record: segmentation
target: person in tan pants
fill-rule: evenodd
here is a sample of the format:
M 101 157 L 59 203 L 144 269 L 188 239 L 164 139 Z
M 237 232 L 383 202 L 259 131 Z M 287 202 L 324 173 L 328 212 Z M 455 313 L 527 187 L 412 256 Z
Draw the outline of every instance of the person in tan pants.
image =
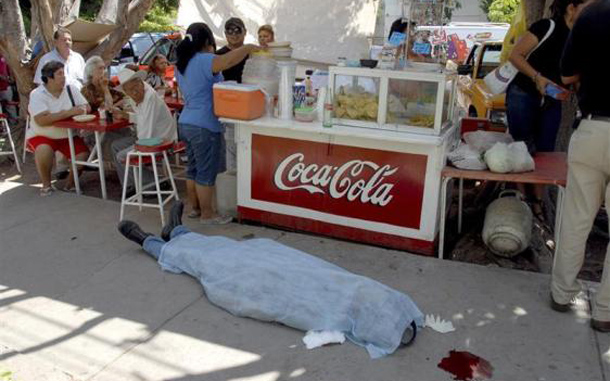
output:
M 571 139 L 568 154 L 568 174 L 563 216 L 561 220 L 560 234 L 553 269 L 551 285 L 551 306 L 555 311 L 566 312 L 570 310 L 572 300 L 581 289 L 577 276 L 584 262 L 586 243 L 594 220 L 602 204 L 610 205 L 610 104 L 607 93 L 610 88 L 610 75 L 606 67 L 610 57 L 607 49 L 602 50 L 594 49 L 594 46 L 609 46 L 610 38 L 610 2 L 597 1 L 584 10 L 576 22 L 565 48 L 562 60 L 562 80 L 567 85 L 575 85 L 578 89 L 579 106 L 583 114 L 583 119 Z M 591 325 L 593 329 L 603 332 L 610 332 L 610 283 L 608 271 L 610 271 L 610 256 L 607 251 L 602 278 L 593 306 Z

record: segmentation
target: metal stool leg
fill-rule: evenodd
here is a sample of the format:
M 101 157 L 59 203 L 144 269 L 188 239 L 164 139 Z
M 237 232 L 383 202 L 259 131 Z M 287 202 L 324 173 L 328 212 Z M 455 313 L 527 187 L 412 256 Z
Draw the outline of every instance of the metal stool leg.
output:
M 439 237 L 438 258 L 443 259 L 444 252 L 445 236 L 445 232 L 447 213 L 447 194 L 448 184 L 453 178 L 447 177 L 441 180 L 441 196 L 440 205 L 440 228 Z
M 163 226 L 165 225 L 164 220 L 163 197 L 161 192 L 158 173 L 157 168 L 156 156 L 153 154 L 151 154 L 152 164 L 153 171 L 155 180 L 155 185 L 157 194 L 158 206 L 160 214 L 161 220 L 161 225 Z
M 3 118 L 3 123 L 5 127 L 5 130 L 8 136 L 9 141 L 14 158 L 17 169 L 20 174 L 22 173 L 18 156 L 12 137 L 10 126 L 7 120 Z
M 458 206 L 458 234 L 461 234 L 462 230 L 462 226 L 463 198 L 463 185 L 464 181 L 461 177 L 459 180 L 459 185 Z
M 26 120 L 25 130 L 24 137 L 23 150 L 22 159 L 22 163 L 25 164 L 27 151 L 27 136 L 29 128 L 29 116 Z
M 164 150 L 163 154 L 165 165 L 167 170 L 167 174 L 169 178 L 172 187 L 173 193 L 170 197 L 174 197 L 177 200 L 179 200 L 179 197 L 177 189 L 173 175 L 169 161 L 169 159 L 166 152 Z
M 142 209 L 143 199 L 143 194 L 142 173 L 143 164 L 142 163 L 142 156 L 140 153 L 138 156 L 138 169 L 137 173 L 138 175 L 137 179 L 138 185 L 138 194 L 139 210 L 141 213 Z
M 127 154 L 125 168 L 123 185 L 121 202 L 120 215 L 120 220 L 123 220 L 125 203 L 127 198 L 126 194 L 128 183 L 129 174 L 131 157 L 132 157 L 132 153 L 128 152 Z

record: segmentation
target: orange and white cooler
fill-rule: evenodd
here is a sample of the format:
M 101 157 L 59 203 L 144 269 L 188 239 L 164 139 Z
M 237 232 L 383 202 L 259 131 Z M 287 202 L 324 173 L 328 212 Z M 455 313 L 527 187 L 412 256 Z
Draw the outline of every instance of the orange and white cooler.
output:
M 261 117 L 265 111 L 265 96 L 260 87 L 255 85 L 241 84 L 233 82 L 222 82 L 213 85 L 214 106 L 214 111 L 216 116 L 220 117 L 243 120 L 252 120 Z

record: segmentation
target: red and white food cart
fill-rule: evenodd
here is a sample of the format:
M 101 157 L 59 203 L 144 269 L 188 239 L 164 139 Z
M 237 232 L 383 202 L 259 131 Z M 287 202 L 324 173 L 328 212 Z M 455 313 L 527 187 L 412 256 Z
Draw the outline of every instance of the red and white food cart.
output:
M 333 95 L 335 110 L 332 128 L 324 128 L 320 122 L 306 123 L 267 117 L 251 121 L 223 119 L 235 125 L 235 137 L 237 145 L 237 200 L 240 218 L 302 231 L 400 249 L 433 256 L 438 231 L 440 176 L 446 153 L 457 137 L 454 119 L 455 75 L 424 70 L 390 71 L 360 68 L 331 67 L 328 86 Z

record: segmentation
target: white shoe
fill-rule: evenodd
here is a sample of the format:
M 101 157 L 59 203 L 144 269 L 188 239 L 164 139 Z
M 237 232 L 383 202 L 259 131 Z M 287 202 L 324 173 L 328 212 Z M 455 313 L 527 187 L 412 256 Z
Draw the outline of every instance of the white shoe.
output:
M 201 224 L 206 225 L 225 225 L 233 221 L 233 217 L 229 216 L 218 216 L 213 218 L 205 219 L 200 219 Z

